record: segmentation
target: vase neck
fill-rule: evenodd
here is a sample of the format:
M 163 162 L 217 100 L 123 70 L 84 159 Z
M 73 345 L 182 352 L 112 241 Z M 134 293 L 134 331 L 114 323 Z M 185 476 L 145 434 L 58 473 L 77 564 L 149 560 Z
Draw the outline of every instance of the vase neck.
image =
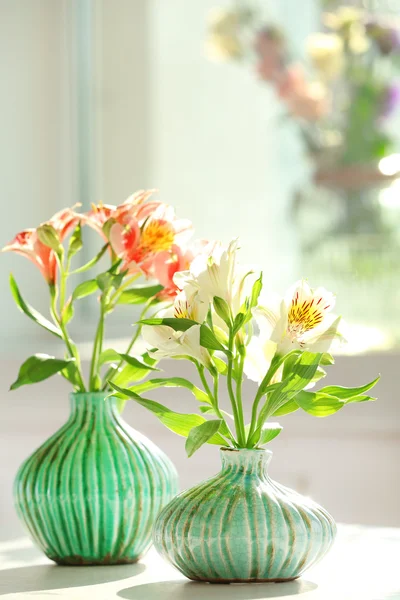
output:
M 116 400 L 113 398 L 107 398 L 108 393 L 104 392 L 89 392 L 85 393 L 71 393 L 70 396 L 71 416 L 83 421 L 94 418 L 97 421 L 110 421 L 114 415 L 119 417 L 119 415 L 116 405 Z
M 222 472 L 240 472 L 261 477 L 266 475 L 268 466 L 272 456 L 272 452 L 265 450 L 257 450 L 243 449 L 235 450 L 225 449 L 221 448 L 222 468 Z

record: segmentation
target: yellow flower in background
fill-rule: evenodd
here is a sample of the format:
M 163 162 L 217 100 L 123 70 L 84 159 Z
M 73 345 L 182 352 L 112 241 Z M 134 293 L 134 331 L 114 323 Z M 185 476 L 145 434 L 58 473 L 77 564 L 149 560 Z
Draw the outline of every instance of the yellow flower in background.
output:
M 344 46 L 343 41 L 338 34 L 314 33 L 307 37 L 306 45 L 308 54 L 316 70 L 318 70 L 324 79 L 335 79 L 342 71 L 344 63 Z
M 362 54 L 368 50 L 370 46 L 370 41 L 366 34 L 366 30 L 363 24 L 359 23 L 353 23 L 349 29 L 348 38 L 348 43 L 350 51 L 354 54 Z
M 324 25 L 331 29 L 337 30 L 346 29 L 350 27 L 355 23 L 361 23 L 362 20 L 365 14 L 363 10 L 350 6 L 341 6 L 334 12 L 327 12 L 323 13 L 322 18 Z
M 329 28 L 335 30 L 342 39 L 344 43 L 353 54 L 362 54 L 368 50 L 370 46 L 370 41 L 367 35 L 366 29 L 363 22 L 365 15 L 364 10 L 349 6 L 341 6 L 334 12 L 327 12 L 323 14 L 322 19 L 323 23 Z
M 238 59 L 242 57 L 244 53 L 244 48 L 240 38 L 241 15 L 235 11 L 219 8 L 215 8 L 210 11 L 208 18 L 209 26 L 209 35 L 206 41 L 206 53 L 209 58 L 213 60 L 226 61 L 232 59 Z

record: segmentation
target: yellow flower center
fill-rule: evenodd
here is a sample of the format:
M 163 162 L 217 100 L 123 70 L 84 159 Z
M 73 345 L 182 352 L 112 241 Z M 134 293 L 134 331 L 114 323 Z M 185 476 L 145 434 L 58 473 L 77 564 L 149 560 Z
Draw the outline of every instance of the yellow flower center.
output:
M 175 234 L 171 224 L 163 220 L 152 220 L 146 224 L 142 231 L 140 245 L 142 249 L 148 252 L 157 252 L 169 250 L 174 242 Z
M 324 317 L 324 312 L 329 308 L 329 304 L 325 306 L 324 298 L 320 297 L 313 298 L 299 303 L 299 295 L 297 292 L 293 299 L 288 315 L 288 331 L 291 336 L 300 336 L 319 325 L 322 321 Z
M 187 301 L 179 300 L 175 302 L 174 313 L 174 317 L 181 319 L 188 319 L 196 321 L 197 319 L 197 313 L 196 308 L 194 304 L 191 304 Z

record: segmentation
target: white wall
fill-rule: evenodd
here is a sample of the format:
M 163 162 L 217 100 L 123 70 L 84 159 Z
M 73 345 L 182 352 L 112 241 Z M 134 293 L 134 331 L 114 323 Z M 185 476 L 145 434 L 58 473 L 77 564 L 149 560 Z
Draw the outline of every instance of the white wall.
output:
M 153 183 L 160 189 L 165 200 L 176 205 L 179 213 L 192 219 L 199 236 L 227 240 L 240 235 L 242 241 L 244 260 L 260 263 L 273 279 L 290 280 L 293 276 L 293 235 L 287 219 L 287 201 L 282 181 L 285 176 L 281 169 L 277 114 L 278 110 L 269 90 L 257 82 L 252 65 L 216 64 L 206 59 L 203 51 L 206 34 L 206 18 L 209 9 L 215 5 L 215 1 L 189 2 L 185 0 L 150 0 L 149 16 L 151 43 L 150 49 L 151 155 L 151 171 Z
M 74 202 L 74 188 L 69 71 L 68 66 L 70 46 L 67 30 L 68 17 L 67 0 L 54 1 L 50 0 L 0 0 L 0 129 L 1 133 L 0 152 L 0 199 L 2 214 L 0 230 L 0 247 L 11 240 L 18 231 L 36 225 L 50 216 L 57 210 Z M 10 254 L 0 256 L 0 329 L 3 339 L 23 334 L 29 334 L 36 330 L 30 324 L 16 318 L 16 311 L 7 288 L 8 271 L 13 270 L 27 295 L 39 306 L 46 306 L 47 289 L 39 274 L 22 259 Z

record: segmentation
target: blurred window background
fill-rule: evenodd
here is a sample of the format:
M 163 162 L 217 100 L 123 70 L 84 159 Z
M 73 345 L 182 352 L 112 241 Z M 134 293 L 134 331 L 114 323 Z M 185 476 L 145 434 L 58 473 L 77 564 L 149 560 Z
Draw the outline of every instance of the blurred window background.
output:
M 79 0 L 0 0 L 1 96 L 0 190 L 3 215 L 0 224 L 1 246 L 13 238 L 17 231 L 35 226 L 61 208 L 80 202 L 87 209 L 91 202 L 120 203 L 136 189 L 157 187 L 162 200 L 175 206 L 177 214 L 193 221 L 198 237 L 227 241 L 239 235 L 245 260 L 263 267 L 267 287 L 281 292 L 302 276 L 337 293 L 339 311 L 349 323 L 348 358 L 338 358 L 338 378 L 343 386 L 373 371 L 384 375 L 379 388 L 380 404 L 336 418 L 328 424 L 297 413 L 286 424 L 288 435 L 276 443 L 277 467 L 287 476 L 285 483 L 317 498 L 341 520 L 400 526 L 398 467 L 400 435 L 394 385 L 398 359 L 400 283 L 400 0 L 331 1 L 327 0 Z M 3 481 L 10 487 L 15 470 L 29 452 L 58 427 L 67 413 L 66 388 L 59 379 L 8 397 L 5 392 L 18 368 L 19 359 L 38 351 L 52 352 L 48 338 L 18 314 L 5 283 L 12 269 L 26 297 L 40 310 L 47 310 L 47 289 L 38 273 L 12 255 L 3 255 L 0 265 L 2 288 L 0 300 L 2 420 L 0 450 L 14 457 L 0 468 Z M 142 410 L 128 406 L 127 413 L 148 436 L 163 440 L 173 459 L 180 460 L 184 488 L 200 478 L 199 470 L 209 473 L 208 459 L 214 450 L 207 448 L 187 462 L 178 441 Z M 71 331 L 83 344 L 91 339 L 97 303 L 88 301 L 75 316 Z M 130 337 L 127 324 L 136 319 L 128 310 L 108 324 L 108 338 Z M 337 493 L 337 481 L 353 490 L 350 500 Z M 386 485 L 392 486 L 383 511 L 377 508 Z M 10 514 L 11 494 L 2 498 L 4 514 Z M 182 408 L 185 396 L 174 394 L 173 401 Z M 300 468 L 292 463 L 293 453 L 302 464 Z

